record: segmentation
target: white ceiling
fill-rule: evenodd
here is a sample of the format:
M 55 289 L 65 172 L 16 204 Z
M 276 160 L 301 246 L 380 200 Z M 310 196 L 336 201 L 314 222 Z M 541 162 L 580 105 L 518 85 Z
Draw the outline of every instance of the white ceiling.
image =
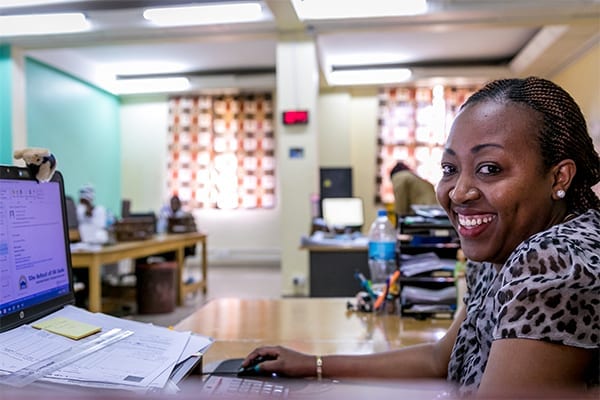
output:
M 169 28 L 156 28 L 142 19 L 141 12 L 147 6 L 188 3 L 184 0 L 158 1 L 101 0 L 81 1 L 70 0 L 55 6 L 39 6 L 39 11 L 84 10 L 94 29 L 85 33 L 39 37 L 0 37 L 0 43 L 9 43 L 26 54 L 109 90 L 105 83 L 106 76 L 189 73 L 195 90 L 235 87 L 241 88 L 273 87 L 277 41 L 292 39 L 314 38 L 323 78 L 337 64 L 400 64 L 410 66 L 413 71 L 412 83 L 440 82 L 466 84 L 509 75 L 533 75 L 547 76 L 559 71 L 572 59 L 600 41 L 600 0 L 430 0 L 427 14 L 417 16 L 344 20 L 299 21 L 290 0 L 263 0 L 265 11 L 263 21 L 244 24 Z M 0 1 L 0 14 L 21 13 L 37 9 L 33 7 L 2 9 Z

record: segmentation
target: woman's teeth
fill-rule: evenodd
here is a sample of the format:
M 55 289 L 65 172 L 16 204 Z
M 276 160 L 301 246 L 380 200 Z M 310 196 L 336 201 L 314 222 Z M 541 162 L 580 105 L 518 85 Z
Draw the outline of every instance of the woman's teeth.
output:
M 470 216 L 470 217 L 460 215 L 458 216 L 459 224 L 462 226 L 469 228 L 489 223 L 495 218 L 495 216 L 491 216 L 475 217 Z

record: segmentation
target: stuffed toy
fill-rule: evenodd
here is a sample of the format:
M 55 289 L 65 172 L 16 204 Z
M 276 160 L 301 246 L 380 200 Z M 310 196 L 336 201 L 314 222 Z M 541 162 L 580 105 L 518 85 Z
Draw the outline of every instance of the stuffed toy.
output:
M 31 176 L 35 177 L 38 183 L 41 182 L 46 182 L 51 179 L 56 169 L 57 163 L 55 157 L 48 149 L 40 148 L 27 148 L 19 150 L 15 150 L 13 154 L 15 159 L 23 159 Z

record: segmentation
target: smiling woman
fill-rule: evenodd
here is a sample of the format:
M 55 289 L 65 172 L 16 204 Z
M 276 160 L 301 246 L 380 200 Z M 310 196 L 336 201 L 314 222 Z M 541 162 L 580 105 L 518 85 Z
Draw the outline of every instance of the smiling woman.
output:
M 538 384 L 569 385 L 598 382 L 599 290 L 600 201 L 590 189 L 600 178 L 600 164 L 580 110 L 568 94 L 547 80 L 530 78 L 498 81 L 487 86 L 473 96 L 463 105 L 450 133 L 442 160 L 443 177 L 437 189 L 438 198 L 459 233 L 462 249 L 470 261 L 467 270 L 469 290 L 467 298 L 467 315 L 455 344 L 449 367 L 449 377 L 461 383 L 465 392 L 473 392 L 479 384 L 479 394 L 505 393 L 508 388 L 533 387 Z
M 541 120 L 536 111 L 517 104 L 486 101 L 468 106 L 456 119 L 447 142 L 442 160 L 443 177 L 438 185 L 437 193 L 440 203 L 444 206 L 461 237 L 461 246 L 468 258 L 474 261 L 488 261 L 501 264 L 521 241 L 534 233 L 544 230 L 566 215 L 566 203 L 552 200 L 553 185 L 551 172 L 544 167 L 535 135 L 528 133 L 537 131 L 536 126 Z M 570 180 L 574 170 L 574 162 L 568 162 L 555 172 L 562 172 L 561 180 Z
M 458 395 L 571 398 L 589 394 L 589 388 L 598 386 L 600 323 L 600 200 L 590 189 L 600 178 L 600 159 L 594 148 L 581 112 L 569 94 L 551 82 L 540 78 L 496 80 L 471 96 L 461 108 L 450 132 L 441 162 L 443 177 L 437 188 L 438 199 L 459 234 L 463 250 L 468 259 L 466 274 L 468 287 L 463 306 L 445 336 L 435 343 L 403 348 L 399 350 L 358 356 L 340 355 L 312 356 L 281 347 L 261 347 L 250 353 L 242 365 L 246 366 L 259 356 L 273 358 L 258 365 L 261 370 L 293 376 L 408 378 L 444 378 L 456 384 Z

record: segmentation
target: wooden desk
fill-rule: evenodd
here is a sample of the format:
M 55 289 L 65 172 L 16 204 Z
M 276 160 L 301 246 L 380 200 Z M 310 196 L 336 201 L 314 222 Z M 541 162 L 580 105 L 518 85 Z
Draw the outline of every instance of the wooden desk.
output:
M 176 253 L 178 291 L 177 298 L 178 304 L 182 304 L 187 293 L 202 289 L 206 294 L 207 286 L 207 267 L 206 234 L 197 232 L 188 233 L 159 235 L 147 240 L 125 242 L 104 246 L 96 250 L 80 250 L 72 251 L 71 258 L 73 268 L 84 268 L 89 270 L 89 310 L 93 312 L 101 312 L 101 266 L 107 264 L 114 263 L 124 259 L 135 259 L 172 251 Z M 184 283 L 182 279 L 184 264 L 184 247 L 201 244 L 201 254 L 202 282 Z
M 408 318 L 400 318 L 396 315 L 378 315 L 346 311 L 346 298 L 309 298 L 253 299 L 224 298 L 213 300 L 176 325 L 175 329 L 183 331 L 188 330 L 216 339 L 205 355 L 204 364 L 212 363 L 223 359 L 244 357 L 256 347 L 264 345 L 284 345 L 300 351 L 315 354 L 331 354 L 335 353 L 354 354 L 371 353 L 436 340 L 446 332 L 452 321 L 430 319 L 421 321 Z

